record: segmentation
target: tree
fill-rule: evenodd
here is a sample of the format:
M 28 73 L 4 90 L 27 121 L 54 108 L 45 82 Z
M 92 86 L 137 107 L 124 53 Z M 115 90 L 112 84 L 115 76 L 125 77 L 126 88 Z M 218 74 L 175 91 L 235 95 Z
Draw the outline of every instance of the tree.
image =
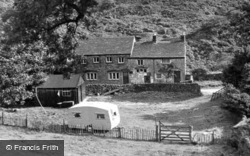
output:
M 249 74 L 250 68 L 249 69 L 250 57 L 250 46 L 243 48 L 239 51 L 234 52 L 236 53 L 233 59 L 231 64 L 226 67 L 223 71 L 223 82 L 233 84 L 234 86 L 242 91 L 247 91 L 250 95 L 248 84 L 249 86 L 250 80 L 249 81 L 250 76 L 250 72 Z
M 34 91 L 32 87 L 36 86 L 45 80 L 46 76 L 46 73 L 51 73 L 58 72 L 62 73 L 74 71 L 73 66 L 74 63 L 67 63 L 75 58 L 74 49 L 77 43 L 76 40 L 77 37 L 76 32 L 79 24 L 83 25 L 87 30 L 91 24 L 88 19 L 91 17 L 91 13 L 95 11 L 96 1 L 92 0 L 55 0 L 51 1 L 45 0 L 15 0 L 12 8 L 9 8 L 2 17 L 4 34 L 1 36 L 0 57 L 0 103 L 7 104 L 19 104 L 24 103 L 24 100 L 33 96 Z

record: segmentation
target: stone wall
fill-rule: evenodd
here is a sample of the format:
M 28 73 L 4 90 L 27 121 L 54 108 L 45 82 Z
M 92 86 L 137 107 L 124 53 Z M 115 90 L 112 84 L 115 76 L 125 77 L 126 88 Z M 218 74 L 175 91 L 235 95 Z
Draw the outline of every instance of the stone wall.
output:
M 153 91 L 172 92 L 186 92 L 198 94 L 201 94 L 200 87 L 198 84 L 194 83 L 190 83 L 186 84 L 182 83 L 171 83 L 167 84 L 134 84 L 122 85 L 98 84 L 91 84 L 86 86 L 86 95 L 96 95 L 100 94 L 100 95 L 104 93 L 115 89 L 122 88 L 121 92 L 134 92 Z

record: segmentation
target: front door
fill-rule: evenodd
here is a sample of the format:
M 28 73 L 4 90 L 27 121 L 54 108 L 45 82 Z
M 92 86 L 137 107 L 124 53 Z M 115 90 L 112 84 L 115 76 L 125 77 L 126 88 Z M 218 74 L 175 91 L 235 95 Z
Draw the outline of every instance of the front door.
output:
M 174 83 L 180 83 L 181 79 L 181 75 L 180 71 L 174 71 Z
M 150 76 L 146 75 L 148 76 L 144 76 L 144 82 L 146 83 L 150 83 Z
M 129 82 L 129 76 L 128 72 L 123 72 L 123 84 L 128 84 Z

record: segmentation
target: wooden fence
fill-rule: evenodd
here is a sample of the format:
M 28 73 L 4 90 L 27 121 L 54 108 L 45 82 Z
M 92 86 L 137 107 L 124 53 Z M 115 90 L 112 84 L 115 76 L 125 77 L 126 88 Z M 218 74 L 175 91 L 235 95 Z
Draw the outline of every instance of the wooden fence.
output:
M 0 117 L 0 125 L 13 126 L 18 127 L 22 127 L 27 128 L 31 130 L 43 131 L 55 133 L 60 133 L 78 135 L 82 135 L 91 134 L 96 136 L 100 136 L 112 138 L 118 138 L 131 140 L 144 141 L 157 141 L 156 132 L 155 130 L 144 129 L 138 128 L 123 128 L 121 127 L 115 128 L 111 130 L 95 130 L 89 127 L 70 127 L 63 122 L 65 124 L 59 125 L 61 124 L 51 124 L 45 125 L 39 121 L 29 121 L 28 115 L 24 118 L 16 117 L 12 117 L 6 116 L 2 111 L 2 115 Z
M 50 124 L 46 125 L 40 121 L 32 121 L 27 115 L 23 118 L 17 117 L 12 117 L 5 115 L 3 111 L 0 116 L 0 125 L 14 126 L 26 128 L 32 130 L 50 132 L 55 133 L 75 135 L 87 135 L 89 134 L 97 136 L 112 138 L 117 138 L 130 140 L 143 141 L 154 141 L 158 142 L 165 141 L 181 143 L 191 143 L 195 142 L 201 144 L 207 144 L 214 143 L 214 133 L 198 134 L 193 134 L 193 126 L 181 126 L 165 125 L 159 121 L 159 124 L 155 126 L 155 130 L 136 128 L 124 128 L 120 127 L 109 130 L 95 130 L 90 127 L 69 127 L 64 121 L 62 125 L 58 124 Z

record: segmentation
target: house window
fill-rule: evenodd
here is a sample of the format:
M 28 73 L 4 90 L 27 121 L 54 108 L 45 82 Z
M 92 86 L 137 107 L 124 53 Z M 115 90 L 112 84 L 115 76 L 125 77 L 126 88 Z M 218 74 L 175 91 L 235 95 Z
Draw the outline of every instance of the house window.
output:
M 62 96 L 65 97 L 71 97 L 71 91 L 69 90 L 65 90 L 63 91 L 62 92 Z
M 80 118 L 81 117 L 81 113 L 75 113 L 74 116 L 76 118 Z
M 89 80 L 97 80 L 97 73 L 93 72 L 88 72 L 90 73 L 86 73 L 86 79 Z
M 117 72 L 110 72 L 112 73 L 108 73 L 108 76 L 109 80 L 119 80 L 120 76 L 121 75 Z
M 97 114 L 97 119 L 105 119 L 105 114 Z
M 139 66 L 140 65 L 143 65 L 143 60 L 141 59 L 136 61 L 139 61 L 137 62 Z
M 82 60 L 82 64 L 87 64 L 87 61 L 84 57 Z
M 99 57 L 94 57 L 93 59 L 93 63 L 99 63 Z
M 142 68 L 138 69 L 137 68 L 137 72 L 145 72 L 146 74 L 147 70 L 148 69 Z
M 107 63 L 111 63 L 112 61 L 112 57 L 106 57 L 106 61 Z
M 124 63 L 124 57 L 119 57 L 118 59 L 118 63 Z
M 161 73 L 157 73 L 156 76 L 157 79 L 161 79 L 162 78 L 162 74 Z
M 171 63 L 171 59 L 162 59 L 162 64 L 170 64 Z

